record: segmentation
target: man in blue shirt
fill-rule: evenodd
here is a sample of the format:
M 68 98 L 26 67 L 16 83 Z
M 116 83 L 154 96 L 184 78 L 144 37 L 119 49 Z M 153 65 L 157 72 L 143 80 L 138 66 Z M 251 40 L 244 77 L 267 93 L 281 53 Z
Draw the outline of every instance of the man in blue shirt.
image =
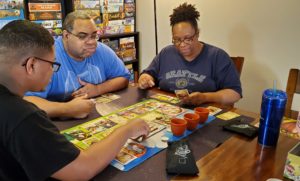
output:
M 68 14 L 63 23 L 63 36 L 55 40 L 56 61 L 61 64 L 61 70 L 53 75 L 51 81 L 44 92 L 30 92 L 26 93 L 25 99 L 35 104 L 39 107 L 47 112 L 50 117 L 69 117 L 82 118 L 87 116 L 95 104 L 89 98 L 124 88 L 128 85 L 130 75 L 123 63 L 109 47 L 97 41 L 99 38 L 95 24 L 91 17 L 84 13 L 76 11 Z
M 104 169 L 116 156 L 129 138 L 144 135 L 148 135 L 150 129 L 146 122 L 140 119 L 133 120 L 121 126 L 113 131 L 109 136 L 83 151 L 79 149 L 65 138 L 59 131 L 51 121 L 46 113 L 33 104 L 26 101 L 22 98 L 26 91 L 41 91 L 46 87 L 53 73 L 60 69 L 60 64 L 55 61 L 54 44 L 54 40 L 46 29 L 39 25 L 27 20 L 17 20 L 9 23 L 0 30 L 0 133 L 0 180 L 18 181 L 64 180 L 89 180 Z

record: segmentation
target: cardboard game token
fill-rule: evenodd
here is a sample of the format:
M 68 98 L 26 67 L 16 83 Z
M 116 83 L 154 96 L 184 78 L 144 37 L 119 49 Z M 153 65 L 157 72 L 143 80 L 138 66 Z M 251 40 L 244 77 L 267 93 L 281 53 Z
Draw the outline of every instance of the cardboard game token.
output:
M 168 142 L 169 138 L 165 136 L 162 136 L 161 139 L 162 142 Z
M 129 143 L 124 149 L 123 147 L 123 151 L 129 153 L 127 154 L 134 155 L 136 157 L 140 157 L 144 155 L 145 154 L 147 149 L 146 148 L 146 147 L 141 144 L 136 143 L 132 142 L 133 143 Z
M 283 181 L 281 179 L 275 178 L 270 178 L 265 181 Z
M 143 145 L 147 147 L 153 148 L 157 145 L 154 144 L 156 143 L 150 140 L 151 139 L 146 139 L 145 141 L 144 139 Z
M 156 147 L 161 148 L 167 148 L 168 146 L 169 145 L 165 142 L 157 142 L 156 145 Z

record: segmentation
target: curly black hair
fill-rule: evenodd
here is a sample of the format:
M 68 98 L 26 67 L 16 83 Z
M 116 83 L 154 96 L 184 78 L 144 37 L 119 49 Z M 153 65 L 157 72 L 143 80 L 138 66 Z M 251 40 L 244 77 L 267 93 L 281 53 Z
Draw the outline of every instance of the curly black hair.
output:
M 186 2 L 176 7 L 178 8 L 173 9 L 173 13 L 169 16 L 170 18 L 170 24 L 172 27 L 176 24 L 182 22 L 188 22 L 193 26 L 196 31 L 198 28 L 197 20 L 199 19 L 200 15 L 199 11 L 196 10 L 195 5 L 187 4 Z

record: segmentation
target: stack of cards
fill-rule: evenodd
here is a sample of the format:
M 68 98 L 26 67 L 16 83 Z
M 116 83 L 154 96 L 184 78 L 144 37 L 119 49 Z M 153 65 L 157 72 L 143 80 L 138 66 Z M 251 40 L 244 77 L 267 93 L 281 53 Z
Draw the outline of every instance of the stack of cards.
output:
M 112 101 L 120 98 L 120 96 L 115 94 L 109 93 L 105 94 L 104 94 L 97 98 L 96 99 L 96 103 L 108 103 Z
M 217 114 L 223 110 L 217 107 L 212 106 L 208 106 L 207 109 L 209 109 L 209 115 L 212 116 Z
M 170 103 L 175 104 L 179 103 L 180 101 L 178 98 L 162 94 L 158 93 L 159 94 L 155 94 L 149 97 L 155 99 L 156 99 L 161 101 Z
M 142 145 L 137 143 L 132 142 L 127 144 L 126 144 L 118 154 L 115 159 L 115 160 L 119 162 L 120 164 L 125 165 L 137 158 L 142 156 L 146 153 L 147 149 L 146 147 Z
M 240 115 L 234 112 L 229 111 L 227 112 L 226 112 L 217 116 L 216 117 L 220 119 L 225 120 L 225 121 L 230 120 L 234 118 L 241 116 Z

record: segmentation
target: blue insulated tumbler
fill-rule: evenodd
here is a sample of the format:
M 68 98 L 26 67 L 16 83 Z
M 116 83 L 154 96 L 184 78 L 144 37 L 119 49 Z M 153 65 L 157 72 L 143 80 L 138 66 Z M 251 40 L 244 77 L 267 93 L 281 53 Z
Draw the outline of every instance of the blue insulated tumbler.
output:
M 285 108 L 287 97 L 286 93 L 284 91 L 278 90 L 268 89 L 263 92 L 262 99 L 261 107 L 260 120 L 259 130 L 258 137 L 258 143 L 264 146 L 276 146 L 278 139 L 280 131 L 280 127 L 282 119 L 284 115 Z

